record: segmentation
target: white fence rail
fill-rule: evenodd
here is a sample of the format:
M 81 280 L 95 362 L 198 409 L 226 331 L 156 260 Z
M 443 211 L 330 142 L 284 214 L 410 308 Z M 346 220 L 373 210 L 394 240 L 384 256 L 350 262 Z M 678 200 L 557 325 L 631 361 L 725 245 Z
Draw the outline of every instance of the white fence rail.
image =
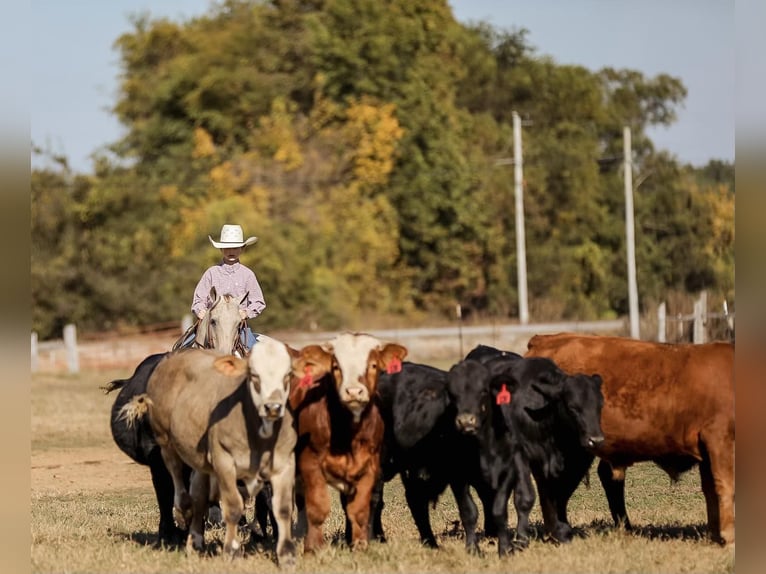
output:
M 722 312 L 708 312 L 707 294 L 704 290 L 694 304 L 692 314 L 677 314 L 668 316 L 666 304 L 664 302 L 659 305 L 657 312 L 657 342 L 673 342 L 690 341 L 696 344 L 705 343 L 708 339 L 708 333 L 712 331 L 717 339 L 734 339 L 735 323 L 735 313 L 729 311 L 728 301 L 723 300 Z M 670 331 L 670 338 L 667 336 Z

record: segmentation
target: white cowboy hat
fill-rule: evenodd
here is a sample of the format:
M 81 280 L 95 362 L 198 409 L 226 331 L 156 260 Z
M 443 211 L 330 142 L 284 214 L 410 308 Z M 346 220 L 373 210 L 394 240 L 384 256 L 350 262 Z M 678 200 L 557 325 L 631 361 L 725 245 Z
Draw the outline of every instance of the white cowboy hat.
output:
M 213 246 L 219 249 L 228 248 L 234 248 L 247 246 L 256 243 L 259 238 L 251 236 L 245 241 L 243 231 L 240 225 L 236 225 L 224 224 L 221 230 L 220 241 L 216 241 L 209 235 L 209 239 Z

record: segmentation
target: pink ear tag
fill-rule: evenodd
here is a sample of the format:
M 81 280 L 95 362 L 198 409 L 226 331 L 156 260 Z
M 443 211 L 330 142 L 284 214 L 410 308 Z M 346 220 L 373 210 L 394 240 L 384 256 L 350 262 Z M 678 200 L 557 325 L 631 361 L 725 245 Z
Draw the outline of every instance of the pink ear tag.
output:
M 388 363 L 386 371 L 389 374 L 394 374 L 400 372 L 402 369 L 402 361 L 397 357 L 395 357 Z
M 509 404 L 511 401 L 511 393 L 507 389 L 506 385 L 503 384 L 500 391 L 498 392 L 496 400 L 496 404 L 500 405 L 503 404 Z
M 299 386 L 302 387 L 307 387 L 311 385 L 312 381 L 312 376 L 310 366 L 306 365 L 304 368 L 304 376 L 300 379 Z

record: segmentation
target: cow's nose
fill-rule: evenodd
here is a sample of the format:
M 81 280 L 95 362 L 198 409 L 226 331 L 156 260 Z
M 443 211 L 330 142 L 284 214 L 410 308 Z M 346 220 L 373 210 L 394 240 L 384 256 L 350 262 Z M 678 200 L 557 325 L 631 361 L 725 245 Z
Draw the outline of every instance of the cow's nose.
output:
M 476 431 L 477 423 L 477 419 L 475 415 L 467 413 L 463 413 L 456 417 L 456 425 L 458 429 L 462 432 L 469 433 L 473 433 Z
M 264 404 L 264 409 L 267 417 L 272 418 L 278 418 L 282 416 L 283 407 L 282 403 L 274 402 Z
M 344 393 L 346 401 L 367 402 L 367 396 L 366 389 L 362 387 L 350 387 L 345 389 L 345 393 Z
M 600 445 L 604 442 L 605 438 L 601 435 L 596 435 L 598 436 L 593 436 L 589 437 L 587 442 L 588 446 L 592 448 Z

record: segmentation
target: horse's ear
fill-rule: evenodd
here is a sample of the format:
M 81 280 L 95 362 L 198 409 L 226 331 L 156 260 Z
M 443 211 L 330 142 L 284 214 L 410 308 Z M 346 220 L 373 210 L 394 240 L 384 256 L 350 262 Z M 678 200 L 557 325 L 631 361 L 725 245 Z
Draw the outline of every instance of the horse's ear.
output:
M 215 286 L 211 286 L 210 292 L 209 294 L 210 298 L 214 303 L 217 299 L 217 292 Z
M 248 298 L 249 294 L 249 290 L 248 292 L 246 292 L 242 299 L 241 299 L 239 303 L 240 305 L 246 302 Z

